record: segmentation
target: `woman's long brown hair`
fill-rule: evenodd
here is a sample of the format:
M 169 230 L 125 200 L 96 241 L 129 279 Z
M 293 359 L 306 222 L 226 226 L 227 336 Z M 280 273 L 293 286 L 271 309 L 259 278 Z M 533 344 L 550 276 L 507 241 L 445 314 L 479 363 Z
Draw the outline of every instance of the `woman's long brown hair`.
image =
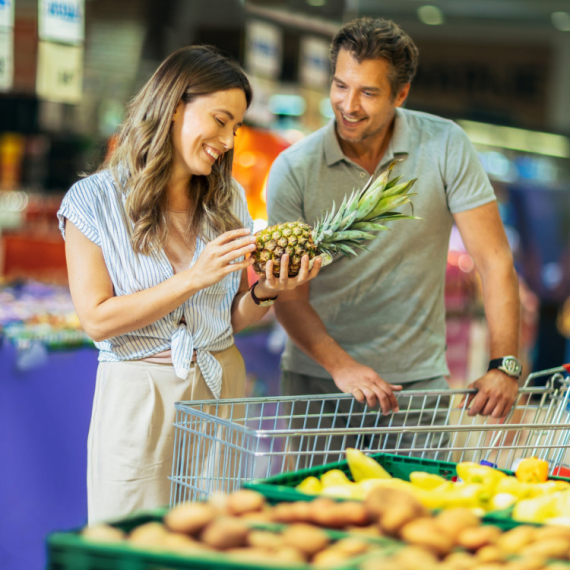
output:
M 132 246 L 135 251 L 148 255 L 154 248 L 163 246 L 167 235 L 166 189 L 171 175 L 173 152 L 171 137 L 172 118 L 180 101 L 188 103 L 200 96 L 235 88 L 243 89 L 248 108 L 252 98 L 251 87 L 244 73 L 237 65 L 211 46 L 193 46 L 183 48 L 170 55 L 128 105 L 126 119 L 119 128 L 115 150 L 99 169 L 109 169 L 117 183 L 126 195 L 126 211 L 133 224 Z M 197 234 L 207 239 L 207 227 L 217 234 L 243 226 L 232 211 L 234 192 L 232 177 L 233 150 L 229 150 L 213 166 L 209 176 L 192 176 L 188 190 L 192 205 L 189 221 L 188 235 Z

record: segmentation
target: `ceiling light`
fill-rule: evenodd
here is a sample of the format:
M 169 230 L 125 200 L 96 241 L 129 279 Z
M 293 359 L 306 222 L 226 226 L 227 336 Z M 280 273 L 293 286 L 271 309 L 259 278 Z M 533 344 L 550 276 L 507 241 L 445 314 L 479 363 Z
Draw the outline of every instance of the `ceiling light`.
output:
M 464 120 L 457 120 L 458 124 L 463 128 L 469 138 L 474 143 L 494 147 L 503 148 L 538 154 L 563 158 L 570 158 L 570 141 L 567 137 L 555 134 L 501 126 Z
M 564 32 L 570 31 L 570 13 L 561 11 L 556 12 L 552 13 L 551 18 L 553 24 L 555 28 L 561 31 L 566 31 Z
M 422 23 L 429 25 L 440 25 L 444 23 L 444 16 L 442 11 L 438 7 L 430 5 L 425 5 L 417 8 L 417 13 L 418 17 Z

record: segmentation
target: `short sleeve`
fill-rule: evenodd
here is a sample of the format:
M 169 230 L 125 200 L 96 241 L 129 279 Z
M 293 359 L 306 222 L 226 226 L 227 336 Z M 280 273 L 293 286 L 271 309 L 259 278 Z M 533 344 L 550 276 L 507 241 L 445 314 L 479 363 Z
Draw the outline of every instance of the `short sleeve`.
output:
M 65 240 L 65 219 L 69 220 L 89 239 L 101 248 L 101 241 L 99 227 L 96 214 L 96 183 L 93 177 L 89 177 L 74 184 L 66 194 L 57 213 L 60 230 Z
M 445 181 L 448 204 L 452 214 L 475 208 L 496 200 L 494 190 L 472 144 L 463 130 L 456 123 L 450 122 L 445 159 Z
M 234 208 L 234 212 L 236 216 L 243 224 L 243 228 L 249 228 L 251 233 L 253 233 L 253 220 L 249 212 L 246 198 L 245 191 L 241 185 L 234 179 L 233 183 L 236 190 L 237 197 L 235 201 Z
M 290 165 L 286 154 L 280 154 L 272 165 L 268 179 L 267 186 L 267 197 L 268 219 L 269 225 L 273 225 L 289 221 L 305 221 L 304 204 L 303 198 L 304 194 L 303 185 L 299 179 L 297 173 Z

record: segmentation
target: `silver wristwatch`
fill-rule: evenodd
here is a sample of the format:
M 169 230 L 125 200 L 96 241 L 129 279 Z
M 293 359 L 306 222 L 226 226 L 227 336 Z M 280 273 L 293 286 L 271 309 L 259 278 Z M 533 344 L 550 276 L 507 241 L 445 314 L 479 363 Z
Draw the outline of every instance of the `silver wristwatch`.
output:
M 488 371 L 493 369 L 497 369 L 503 372 L 509 376 L 517 379 L 521 376 L 522 370 L 522 364 L 516 357 L 512 356 L 503 357 L 491 360 L 489 363 Z

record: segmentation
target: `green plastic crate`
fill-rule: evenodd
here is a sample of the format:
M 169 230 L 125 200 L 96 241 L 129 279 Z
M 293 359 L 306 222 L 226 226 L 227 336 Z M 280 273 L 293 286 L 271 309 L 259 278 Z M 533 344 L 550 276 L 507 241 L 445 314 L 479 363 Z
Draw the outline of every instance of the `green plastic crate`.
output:
M 48 560 L 46 570 L 223 570 L 263 569 L 268 567 L 260 563 L 236 560 L 217 552 L 209 553 L 183 554 L 145 550 L 130 546 L 126 543 L 102 543 L 85 540 L 80 534 L 80 530 L 68 532 L 59 532 L 49 535 L 47 539 L 47 556 Z M 157 511 L 137 513 L 124 519 L 111 524 L 115 527 L 127 532 L 145 523 L 162 520 L 166 508 Z M 394 548 L 397 542 L 385 537 L 361 537 L 386 549 Z M 308 564 L 288 565 L 276 562 L 275 567 L 281 570 L 313 570 L 315 566 Z M 351 570 L 357 567 L 364 555 L 352 559 L 342 566 L 335 567 L 339 570 Z M 252 523 L 252 528 L 277 531 L 286 525 Z M 346 532 L 325 530 L 333 541 L 349 536 Z
M 343 472 L 352 480 L 347 460 L 293 472 L 288 472 L 265 479 L 260 479 L 245 483 L 244 487 L 260 492 L 270 501 L 310 501 L 317 496 L 299 492 L 294 488 L 307 477 L 314 476 L 318 478 L 326 472 L 332 469 L 338 469 Z M 440 476 L 449 480 L 456 476 L 456 463 L 380 453 L 369 455 L 374 459 L 393 477 L 409 481 L 410 474 L 415 471 L 422 471 Z M 505 473 L 512 474 L 506 470 Z

